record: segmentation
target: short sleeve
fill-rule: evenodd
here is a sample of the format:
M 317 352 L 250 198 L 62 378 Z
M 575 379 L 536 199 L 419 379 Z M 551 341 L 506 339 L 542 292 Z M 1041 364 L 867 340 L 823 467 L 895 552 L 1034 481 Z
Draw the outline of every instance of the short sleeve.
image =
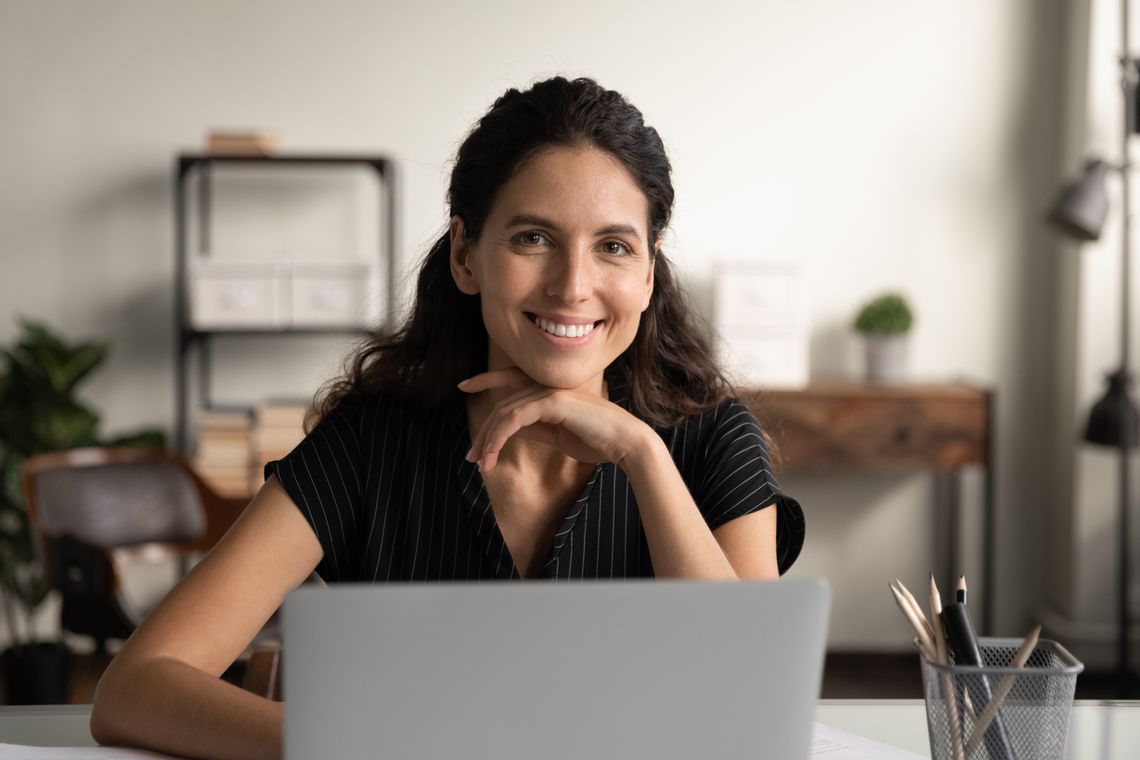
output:
M 265 478 L 274 474 L 307 521 L 320 541 L 324 555 L 316 570 L 323 579 L 330 582 L 352 580 L 356 566 L 357 527 L 363 498 L 361 464 L 362 460 L 361 433 L 363 427 L 364 401 L 351 397 L 344 400 L 321 420 L 296 448 L 282 459 L 266 463 L 264 470 Z
M 802 549 L 805 531 L 804 515 L 799 503 L 781 492 L 773 472 L 765 438 L 758 421 L 747 406 L 734 398 L 723 404 L 713 413 L 709 432 L 700 442 L 704 449 L 703 473 L 696 480 L 693 496 L 711 529 L 715 529 L 731 520 L 773 505 L 777 511 L 777 563 L 781 575 L 789 569 Z

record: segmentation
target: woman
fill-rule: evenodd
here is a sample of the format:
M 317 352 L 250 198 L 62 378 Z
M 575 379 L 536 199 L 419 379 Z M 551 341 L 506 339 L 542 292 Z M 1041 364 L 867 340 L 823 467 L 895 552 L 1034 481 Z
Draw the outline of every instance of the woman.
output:
M 91 730 L 99 742 L 133 744 L 191 756 L 244 758 L 280 755 L 282 708 L 218 679 L 289 592 L 315 569 L 326 581 L 451 580 L 660 576 L 709 579 L 774 578 L 792 563 L 802 543 L 802 512 L 777 490 L 759 426 L 724 380 L 681 295 L 660 244 L 674 202 L 669 163 L 658 135 L 622 96 L 585 79 L 556 78 L 501 96 L 460 147 L 449 188 L 451 224 L 423 261 L 413 313 L 399 333 L 369 342 L 317 405 L 319 422 L 290 456 L 266 466 L 267 482 L 226 536 L 166 598 L 118 654 L 98 686 Z

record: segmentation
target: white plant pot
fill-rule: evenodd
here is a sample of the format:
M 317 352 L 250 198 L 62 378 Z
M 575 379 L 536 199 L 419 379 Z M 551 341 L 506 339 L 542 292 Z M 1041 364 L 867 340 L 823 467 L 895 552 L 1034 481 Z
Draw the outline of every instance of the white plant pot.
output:
M 864 339 L 867 381 L 874 384 L 888 385 L 905 383 L 908 379 L 907 360 L 908 334 L 864 333 Z

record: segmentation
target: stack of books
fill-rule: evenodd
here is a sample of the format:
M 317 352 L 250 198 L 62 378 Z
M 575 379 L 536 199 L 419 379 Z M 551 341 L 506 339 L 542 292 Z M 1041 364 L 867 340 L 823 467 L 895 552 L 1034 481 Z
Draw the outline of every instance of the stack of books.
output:
M 264 483 L 263 468 L 267 462 L 281 459 L 295 448 L 304 436 L 304 420 L 308 407 L 306 403 L 294 401 L 269 401 L 259 405 L 255 412 L 255 421 L 252 442 L 253 457 L 249 483 L 252 491 L 256 491 Z
M 199 475 L 220 495 L 232 498 L 246 497 L 250 495 L 249 474 L 251 463 L 251 438 L 253 430 L 253 418 L 248 410 L 230 411 L 204 410 L 198 413 L 198 434 L 194 466 Z
M 240 155 L 267 156 L 276 153 L 280 144 L 279 136 L 272 131 L 264 130 L 212 130 L 207 134 L 206 145 L 206 153 L 220 155 Z

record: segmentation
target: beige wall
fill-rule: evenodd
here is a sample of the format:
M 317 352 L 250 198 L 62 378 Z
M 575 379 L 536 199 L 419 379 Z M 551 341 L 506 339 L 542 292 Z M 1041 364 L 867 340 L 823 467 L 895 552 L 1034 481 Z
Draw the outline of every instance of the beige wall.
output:
M 903 289 L 919 308 L 912 354 L 914 374 L 923 379 L 965 378 L 995 386 L 999 394 L 1000 620 L 1002 633 L 1021 631 L 1040 600 L 1041 509 L 1055 510 L 1056 452 L 1040 445 L 1071 412 L 1055 404 L 1054 244 L 1037 223 L 1058 174 L 1065 3 L 1028 0 L 912 3 L 907 0 L 671 3 L 649 2 L 333 2 L 315 3 L 119 0 L 94 3 L 0 1 L 0 301 L 6 314 L 37 316 L 76 336 L 99 334 L 114 341 L 114 357 L 88 390 L 111 430 L 172 422 L 171 167 L 176 151 L 198 147 L 206 130 L 216 126 L 270 126 L 280 129 L 288 149 L 383 151 L 397 158 L 400 170 L 401 269 L 407 267 L 442 228 L 447 162 L 466 129 L 504 88 L 557 72 L 591 75 L 627 94 L 662 132 L 674 163 L 678 205 L 669 249 L 707 311 L 713 263 L 787 257 L 802 262 L 810 279 L 814 374 L 856 374 L 859 366 L 847 325 L 858 303 L 886 287 Z M 905 648 L 908 638 L 884 586 L 894 576 L 918 586 L 932 564 L 931 482 L 915 478 L 856 477 L 786 484 L 808 507 L 810 538 L 795 574 L 827 576 L 835 589 L 832 644 L 860 648 Z M 310 392 L 338 363 L 342 346 L 310 340 L 283 353 L 276 342 L 231 348 L 219 392 L 236 399 L 270 391 Z M 0 341 L 14 335 L 14 321 L 0 319 Z M 966 483 L 976 524 L 977 478 Z

